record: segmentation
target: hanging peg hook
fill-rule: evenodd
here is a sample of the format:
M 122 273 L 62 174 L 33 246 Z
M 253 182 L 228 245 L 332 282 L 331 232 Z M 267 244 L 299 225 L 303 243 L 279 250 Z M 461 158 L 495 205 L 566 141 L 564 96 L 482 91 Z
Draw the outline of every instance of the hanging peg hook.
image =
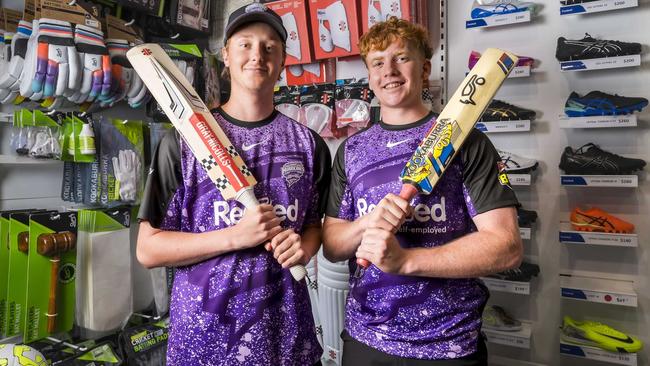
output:
M 134 18 L 129 21 L 125 23 L 124 22 L 124 26 L 130 26 L 134 24 L 135 22 L 135 18 Z

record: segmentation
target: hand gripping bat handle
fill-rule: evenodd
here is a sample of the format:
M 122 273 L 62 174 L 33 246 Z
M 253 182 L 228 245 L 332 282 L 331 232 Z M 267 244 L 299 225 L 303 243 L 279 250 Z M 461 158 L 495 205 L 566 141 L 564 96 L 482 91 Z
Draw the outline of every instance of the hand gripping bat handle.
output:
M 417 189 L 414 185 L 406 183 L 408 184 L 403 184 L 399 196 L 403 199 L 410 202 L 418 193 Z M 356 261 L 357 264 L 365 269 L 370 265 L 370 262 L 364 259 L 358 258 Z
M 259 202 L 254 194 L 252 187 L 248 187 L 243 190 L 237 195 L 236 200 L 241 203 L 247 208 L 253 208 L 259 206 Z M 296 281 L 300 281 L 304 279 L 307 274 L 307 269 L 302 265 L 298 264 L 293 266 L 289 270 L 293 277 Z

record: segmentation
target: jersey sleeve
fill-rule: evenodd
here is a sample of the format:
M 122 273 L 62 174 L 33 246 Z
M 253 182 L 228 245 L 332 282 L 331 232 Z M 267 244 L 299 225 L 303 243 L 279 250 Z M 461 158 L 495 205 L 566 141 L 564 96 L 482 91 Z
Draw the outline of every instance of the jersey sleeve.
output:
M 175 129 L 170 129 L 161 140 L 153 154 L 150 169 L 145 187 L 142 201 L 138 215 L 138 219 L 148 221 L 152 227 L 168 230 L 180 230 L 180 212 L 168 212 L 168 210 L 174 208 L 178 209 L 181 205 L 175 205 L 171 203 L 175 198 L 178 190 L 182 188 L 181 156 L 179 142 L 179 136 Z
M 305 223 L 308 224 L 320 223 L 326 207 L 331 177 L 331 155 L 327 145 L 320 135 L 319 135 L 314 131 L 310 130 L 313 136 L 315 143 L 313 169 L 314 184 L 317 195 L 313 205 L 307 213 Z
M 339 147 L 335 156 L 332 169 L 332 175 L 327 204 L 326 215 L 330 217 L 353 221 L 355 216 L 352 193 L 348 184 L 345 168 L 345 141 Z
M 467 204 L 471 217 L 497 208 L 519 205 L 517 198 L 502 167 L 500 158 L 498 153 L 487 136 L 478 130 L 474 129 L 461 149 L 461 154 L 463 165 L 463 181 Z

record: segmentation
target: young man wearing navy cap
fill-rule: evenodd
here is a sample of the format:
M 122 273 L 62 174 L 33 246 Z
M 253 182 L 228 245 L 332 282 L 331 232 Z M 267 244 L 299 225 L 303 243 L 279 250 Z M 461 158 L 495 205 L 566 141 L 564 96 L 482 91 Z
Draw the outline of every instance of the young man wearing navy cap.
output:
M 288 269 L 295 264 L 306 264 L 319 248 L 321 240 L 321 219 L 327 195 L 331 159 L 326 145 L 316 133 L 274 110 L 273 90 L 284 63 L 286 34 L 280 17 L 261 4 L 253 3 L 238 9 L 230 15 L 225 31 L 223 57 L 231 83 L 231 98 L 213 114 L 259 182 L 254 190 L 261 204 L 258 208 L 246 210 L 239 203 L 225 200 L 207 176 L 185 142 L 173 131 L 161 141 L 153 158 L 139 217 L 141 221 L 137 250 L 138 259 L 147 267 L 176 266 L 170 310 L 170 332 L 167 356 L 167 365 L 318 365 L 322 350 L 317 340 L 306 285 L 293 279 Z

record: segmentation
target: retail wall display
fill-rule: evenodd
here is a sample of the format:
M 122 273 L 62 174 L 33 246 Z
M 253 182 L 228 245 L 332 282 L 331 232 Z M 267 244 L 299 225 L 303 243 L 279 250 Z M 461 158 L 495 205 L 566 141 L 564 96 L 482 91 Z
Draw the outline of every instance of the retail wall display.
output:
M 26 345 L 9 343 L 10 344 L 0 344 L 0 364 L 10 366 L 29 364 L 41 366 L 48 364 L 46 358 L 38 351 L 30 346 Z
M 596 347 L 612 352 L 623 353 L 635 353 L 639 351 L 643 348 L 643 342 L 636 338 L 602 323 L 591 321 L 578 321 L 568 316 L 564 316 L 561 334 L 561 340 L 566 343 L 580 345 Z
M 287 57 L 285 61 L 285 65 L 308 64 L 314 61 L 312 48 L 314 44 L 311 37 L 312 29 L 310 29 L 308 19 L 308 2 L 304 0 L 300 1 L 290 0 L 273 1 L 267 5 L 273 11 L 280 15 L 284 26 L 287 31 L 287 38 L 286 47 Z
M 529 77 L 531 74 L 531 70 L 535 65 L 535 60 L 531 57 L 518 55 L 519 59 L 516 66 L 510 74 L 509 78 Z M 479 52 L 472 50 L 469 57 L 468 62 L 468 68 L 471 70 L 481 56 Z
M 206 35 L 209 34 L 210 6 L 210 0 L 171 0 L 169 4 L 169 17 L 172 23 L 179 31 L 186 30 L 195 31 Z
M 336 119 L 336 123 L 339 128 L 347 127 L 351 130 L 357 131 L 366 127 L 373 121 L 373 110 L 371 103 L 374 97 L 374 93 L 370 89 L 366 80 L 338 80 L 335 92 Z M 375 116 L 379 111 L 374 111 Z
M 500 100 L 495 99 L 488 106 L 480 118 L 480 121 L 505 121 L 528 120 L 533 120 L 536 115 L 535 111 L 510 104 Z
M 474 28 L 498 26 L 525 22 L 529 22 L 540 7 L 537 3 L 515 0 L 473 0 L 470 12 L 470 19 L 465 22 L 465 28 Z
M 413 11 L 415 10 L 411 8 L 411 1 L 407 0 L 362 0 L 361 2 L 360 16 L 361 22 L 362 34 L 368 31 L 368 29 L 378 22 L 384 21 L 393 16 L 410 21 L 414 21 Z
M 490 305 L 485 307 L 482 316 L 483 328 L 508 332 L 516 332 L 522 329 L 522 322 L 512 317 L 503 307 L 496 305 Z
M 518 207 L 517 209 L 517 213 L 518 223 L 520 227 L 529 227 L 536 222 L 538 217 L 538 213 L 536 211 L 523 209 L 522 207 Z
M 645 160 L 633 158 L 627 158 L 604 150 L 593 143 L 589 143 L 575 149 L 567 145 L 563 152 L 560 161 L 559 167 L 567 174 L 606 175 L 616 175 L 629 174 L 643 169 L 646 164 Z
M 540 164 L 537 160 L 523 157 L 517 155 L 513 153 L 497 149 L 501 160 L 501 163 L 508 174 L 522 174 L 529 173 L 536 170 Z
M 629 8 L 638 6 L 638 0 L 561 0 L 560 15 L 584 14 L 595 13 Z
M 357 1 L 351 0 L 309 0 L 309 11 L 311 22 L 312 37 L 311 42 L 314 47 L 315 59 L 322 59 L 358 55 L 358 42 L 360 34 L 360 26 L 358 21 L 359 7 Z
M 607 115 L 624 115 L 633 113 L 635 111 L 641 112 L 648 104 L 648 99 L 641 97 L 632 97 L 620 96 L 616 94 L 609 94 L 599 91 L 592 91 L 582 96 L 575 92 L 571 93 L 566 102 L 564 111 L 567 116 L 572 117 L 604 116 Z

